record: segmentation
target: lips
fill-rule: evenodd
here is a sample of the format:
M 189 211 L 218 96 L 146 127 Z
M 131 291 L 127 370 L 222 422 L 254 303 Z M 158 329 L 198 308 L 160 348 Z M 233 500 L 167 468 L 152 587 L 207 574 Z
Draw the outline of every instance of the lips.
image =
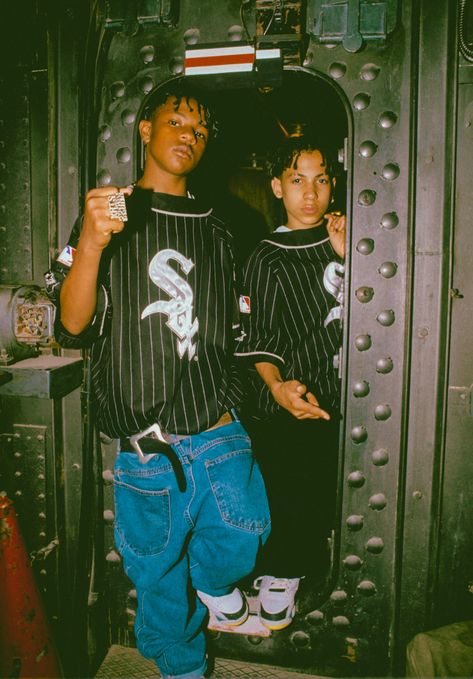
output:
M 175 147 L 174 148 L 174 153 L 178 156 L 184 159 L 188 160 L 192 160 L 193 156 L 193 151 L 191 147 L 186 145 L 180 145 Z

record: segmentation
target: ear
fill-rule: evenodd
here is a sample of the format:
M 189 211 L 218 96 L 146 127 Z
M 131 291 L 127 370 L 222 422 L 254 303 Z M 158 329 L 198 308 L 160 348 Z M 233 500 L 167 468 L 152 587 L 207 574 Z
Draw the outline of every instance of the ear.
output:
M 139 124 L 139 131 L 142 142 L 145 144 L 149 142 L 151 134 L 152 123 L 148 120 L 141 120 Z
M 271 181 L 271 187 L 274 194 L 278 199 L 282 199 L 282 187 L 280 179 L 276 177 L 273 177 Z

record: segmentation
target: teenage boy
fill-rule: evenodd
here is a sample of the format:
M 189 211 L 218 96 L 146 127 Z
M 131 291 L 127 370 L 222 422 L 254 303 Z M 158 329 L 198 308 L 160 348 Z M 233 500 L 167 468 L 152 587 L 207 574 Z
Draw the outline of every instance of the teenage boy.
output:
M 121 439 L 115 469 L 116 539 L 126 572 L 137 588 L 138 606 L 135 629 L 137 644 L 143 655 L 156 661 L 163 677 L 201 678 L 207 670 L 204 631 L 207 608 L 221 621 L 238 626 L 248 617 L 248 604 L 234 583 L 253 570 L 258 549 L 269 530 L 269 515 L 263 482 L 245 431 L 235 413 L 241 394 L 232 358 L 237 309 L 230 238 L 222 223 L 204 206 L 187 194 L 187 176 L 199 164 L 212 130 L 212 114 L 199 94 L 177 89 L 160 91 L 148 106 L 149 115 L 139 122 L 139 132 L 147 150 L 143 175 L 133 188 L 97 187 L 87 193 L 81 231 L 76 231 L 47 278 L 58 305 L 57 338 L 64 347 L 91 346 L 91 368 L 100 428 L 108 436 Z
M 323 576 L 328 557 L 327 538 L 332 526 L 336 487 L 339 407 L 338 355 L 340 344 L 343 260 L 345 245 L 345 216 L 327 213 L 334 197 L 336 163 L 324 146 L 303 138 L 289 138 L 275 153 L 270 164 L 271 185 L 275 196 L 282 199 L 287 217 L 286 223 L 261 242 L 249 259 L 244 272 L 244 293 L 239 300 L 244 332 L 237 354 L 250 361 L 256 401 L 255 414 L 248 422 L 255 451 L 260 462 L 268 493 L 272 519 L 272 533 L 264 550 L 258 572 L 268 573 L 254 581 L 259 593 L 259 616 L 264 625 L 274 630 L 281 629 L 292 621 L 300 578 L 307 575 Z

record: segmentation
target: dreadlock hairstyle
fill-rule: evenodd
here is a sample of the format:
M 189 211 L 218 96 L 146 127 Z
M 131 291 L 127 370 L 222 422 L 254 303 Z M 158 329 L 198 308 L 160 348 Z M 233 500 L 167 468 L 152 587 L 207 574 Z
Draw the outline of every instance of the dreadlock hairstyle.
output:
M 292 167 L 297 170 L 297 162 L 302 152 L 320 151 L 327 174 L 331 178 L 337 177 L 340 173 L 341 169 L 335 150 L 328 145 L 312 137 L 302 136 L 296 137 L 288 137 L 283 143 L 278 146 L 270 156 L 266 164 L 267 172 L 270 178 L 276 177 L 280 178 L 284 171 Z
M 183 78 L 171 81 L 157 88 L 150 94 L 142 111 L 140 118 L 150 120 L 153 116 L 157 108 L 166 103 L 169 98 L 175 98 L 174 105 L 176 112 L 184 98 L 191 111 L 192 109 L 190 100 L 195 100 L 198 104 L 209 132 L 209 139 L 216 137 L 218 130 L 218 125 L 213 111 L 206 98 L 204 93 Z

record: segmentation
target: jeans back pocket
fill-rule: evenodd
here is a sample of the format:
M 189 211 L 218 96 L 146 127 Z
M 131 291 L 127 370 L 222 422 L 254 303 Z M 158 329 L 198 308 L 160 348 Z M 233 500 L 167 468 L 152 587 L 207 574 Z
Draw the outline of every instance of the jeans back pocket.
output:
M 251 450 L 246 449 L 229 452 L 205 463 L 210 484 L 222 519 L 227 524 L 240 529 L 258 534 L 262 534 L 270 523 L 269 512 L 265 488 L 259 467 Z
M 126 546 L 140 556 L 149 556 L 161 553 L 165 548 L 169 540 L 171 525 L 171 515 L 169 490 L 148 490 L 129 484 L 116 477 L 114 485 L 116 514 L 115 527 L 119 540 L 118 547 L 121 552 Z

